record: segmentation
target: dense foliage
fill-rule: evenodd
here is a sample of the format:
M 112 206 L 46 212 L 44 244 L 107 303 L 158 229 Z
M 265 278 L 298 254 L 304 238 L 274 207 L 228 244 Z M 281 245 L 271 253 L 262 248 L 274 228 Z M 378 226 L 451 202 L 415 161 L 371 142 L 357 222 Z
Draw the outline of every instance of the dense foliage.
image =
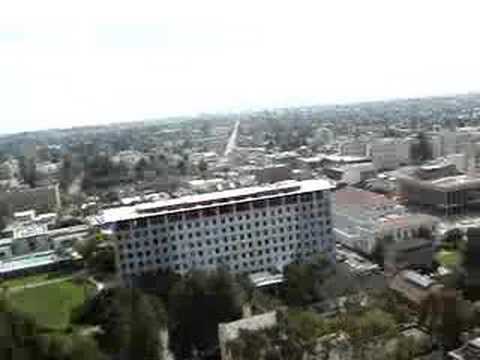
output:
M 31 360 L 103 360 L 108 358 L 100 352 L 95 341 L 90 337 L 78 335 L 71 335 L 48 333 L 44 332 L 30 317 L 15 310 L 10 306 L 4 297 L 0 301 L 0 359 Z
M 114 355 L 120 359 L 145 359 L 158 360 L 162 359 L 163 349 L 161 341 L 161 331 L 166 329 L 166 313 L 162 304 L 158 298 L 147 295 L 138 290 L 118 288 L 104 291 L 77 310 L 73 320 L 78 323 L 101 326 L 102 332 L 98 339 L 100 346 L 106 353 Z
M 202 352 L 210 351 L 218 345 L 218 324 L 222 322 L 229 322 L 240 318 L 245 295 L 242 289 L 230 274 L 224 271 L 212 272 L 214 273 L 196 272 L 187 277 L 180 280 L 172 288 L 168 297 L 169 309 L 169 325 L 171 340 L 176 357 L 180 359 L 189 357 L 194 350 Z

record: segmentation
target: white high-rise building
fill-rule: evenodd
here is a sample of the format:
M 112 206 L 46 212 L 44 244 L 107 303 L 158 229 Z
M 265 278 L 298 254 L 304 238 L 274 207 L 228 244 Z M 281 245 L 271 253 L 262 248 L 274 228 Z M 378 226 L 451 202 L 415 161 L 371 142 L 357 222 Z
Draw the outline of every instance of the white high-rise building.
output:
M 207 270 L 222 267 L 236 273 L 248 273 L 276 269 L 280 270 L 289 263 L 307 261 L 317 254 L 323 253 L 331 259 L 335 260 L 335 239 L 332 231 L 331 208 L 331 191 L 333 187 L 327 180 L 309 180 L 305 181 L 288 181 L 263 187 L 252 187 L 191 196 L 148 204 L 104 210 L 96 219 L 96 223 L 110 228 L 114 234 L 115 251 L 118 274 L 128 283 L 134 276 L 148 271 L 169 270 L 182 274 L 195 269 Z

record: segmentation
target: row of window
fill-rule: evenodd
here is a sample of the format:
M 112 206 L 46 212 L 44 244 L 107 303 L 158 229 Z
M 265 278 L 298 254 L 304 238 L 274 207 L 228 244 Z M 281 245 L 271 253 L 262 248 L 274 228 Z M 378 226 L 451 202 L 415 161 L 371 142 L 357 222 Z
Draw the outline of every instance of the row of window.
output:
M 236 217 L 238 221 L 244 218 L 248 220 L 252 216 L 256 217 L 265 216 L 281 215 L 284 211 L 287 213 L 313 210 L 315 207 L 313 203 L 309 204 L 310 205 L 305 204 L 301 206 L 287 206 L 270 210 L 272 211 L 258 210 L 264 208 L 254 206 L 245 208 L 246 204 L 227 205 L 222 207 L 202 210 L 195 210 L 182 213 L 157 216 L 132 220 L 122 221 L 117 223 L 117 230 L 128 230 L 131 228 L 141 228 L 153 225 L 161 225 L 167 223 L 173 223 L 187 221 L 191 220 L 194 221 L 198 219 L 213 216 L 231 214 L 236 213 L 236 216 L 230 216 L 229 218 L 231 222 Z M 243 211 L 250 211 L 253 209 L 254 211 L 253 215 L 248 213 L 243 215 Z M 325 204 L 321 202 L 316 205 L 320 208 Z M 281 203 L 277 204 L 271 206 L 284 205 Z M 286 205 L 291 203 L 285 202 Z
M 302 239 L 300 239 L 297 233 L 298 237 L 294 239 L 293 235 L 289 234 L 288 239 L 285 237 L 281 237 L 277 238 L 275 237 L 262 240 L 243 242 L 236 242 L 230 243 L 226 237 L 221 243 L 220 239 L 210 239 L 204 242 L 190 242 L 182 246 L 177 246 L 176 244 L 172 244 L 163 246 L 159 246 L 155 248 L 155 252 L 162 251 L 167 252 L 167 249 L 171 249 L 171 251 L 176 251 L 179 249 L 185 249 L 189 248 L 192 249 L 196 247 L 201 248 L 213 246 L 223 246 L 230 244 L 233 250 L 240 249 L 256 247 L 270 246 L 270 244 L 285 243 L 294 244 L 298 243 L 300 248 L 302 243 L 308 243 L 308 241 L 301 241 L 304 240 L 309 240 L 310 236 L 306 236 Z M 142 244 L 138 242 L 132 247 L 130 243 L 125 246 L 119 246 L 120 252 L 132 250 L 134 248 L 138 250 L 151 250 L 150 243 L 146 242 Z M 317 239 L 316 241 L 320 244 L 324 241 L 328 241 L 330 239 Z M 229 250 L 228 245 L 225 251 Z M 311 241 L 315 241 L 314 236 Z
M 180 231 L 186 229 L 199 228 L 202 226 L 208 227 L 209 226 L 215 226 L 219 224 L 223 225 L 227 224 L 227 219 L 223 218 L 218 221 L 215 219 L 210 220 L 206 220 L 202 222 L 198 221 L 181 223 L 174 225 L 155 227 L 152 226 L 152 232 L 156 233 L 157 232 L 173 231 L 178 230 Z M 322 218 L 324 214 L 321 210 L 317 212 L 313 212 L 308 215 L 301 216 L 295 215 L 297 216 L 276 217 L 269 220 L 257 221 L 254 222 L 254 224 L 259 227 L 262 222 L 265 227 L 269 224 L 275 225 L 279 223 L 295 221 L 297 222 L 301 221 L 302 222 L 311 219 Z M 250 226 L 253 222 L 245 222 L 245 226 Z M 230 217 L 228 222 L 233 223 L 235 219 Z M 243 218 L 241 216 L 236 219 L 242 222 Z M 249 220 L 249 218 L 245 218 L 245 220 Z M 241 223 L 240 226 L 243 226 Z
M 310 258 L 315 252 L 311 251 L 306 251 L 302 253 L 290 254 L 281 255 L 277 258 L 267 257 L 249 261 L 244 261 L 229 263 L 230 259 L 226 257 L 213 258 L 197 261 L 199 262 L 185 262 L 177 259 L 175 264 L 168 261 L 163 261 L 159 258 L 154 260 L 136 261 L 121 264 L 120 268 L 122 272 L 134 272 L 136 273 L 160 268 L 169 269 L 176 271 L 187 271 L 198 266 L 204 267 L 209 266 L 224 266 L 233 270 L 245 270 L 243 271 L 254 270 L 259 271 L 261 267 L 267 264 L 275 265 L 279 261 L 285 262 L 306 259 Z
M 264 251 L 268 254 L 272 250 L 273 252 L 300 249 L 304 248 L 317 247 L 321 248 L 328 244 L 331 245 L 325 241 L 318 240 L 317 242 L 313 241 L 307 241 L 302 243 L 292 242 L 286 243 L 282 241 L 282 245 L 275 246 L 280 243 L 276 241 L 273 242 L 273 246 L 269 246 L 269 243 L 265 243 L 266 248 L 262 248 L 263 244 L 262 242 L 255 242 L 243 243 L 239 245 L 222 246 L 218 246 L 214 248 L 205 250 L 201 247 L 196 250 L 194 246 L 190 247 L 190 254 L 197 254 L 200 256 L 204 256 L 204 254 L 216 254 L 241 251 L 244 251 L 250 252 L 257 251 L 260 256 Z M 175 246 L 170 247 L 164 247 L 153 249 L 144 249 L 140 250 L 135 253 L 132 251 L 128 251 L 120 253 L 119 258 L 121 260 L 128 258 L 130 259 L 135 257 L 148 257 L 153 254 L 157 255 L 162 254 L 167 254 L 170 252 L 177 252 L 178 248 Z M 183 248 L 181 256 L 184 257 L 189 250 Z M 256 250 L 252 250 L 254 244 Z
M 306 239 L 313 238 L 319 235 L 331 234 L 332 228 L 320 228 L 320 229 L 312 227 L 310 231 L 306 230 L 301 232 L 299 227 L 295 227 L 295 229 L 288 227 L 286 229 L 282 227 L 268 230 L 259 231 L 229 235 L 219 237 L 217 232 L 212 233 L 212 237 L 210 237 L 210 232 L 205 232 L 204 234 L 206 238 L 202 238 L 202 232 L 174 235 L 169 237 L 155 238 L 149 240 L 147 236 L 143 237 L 144 241 L 129 241 L 128 237 L 126 244 L 118 241 L 118 247 L 121 251 L 125 247 L 129 249 L 134 247 L 138 248 L 142 247 L 157 246 L 161 244 L 171 244 L 175 245 L 180 241 L 187 239 L 191 242 L 195 239 L 201 238 L 202 244 L 208 245 L 212 243 L 227 242 L 234 242 L 256 238 L 264 238 L 273 235 L 289 233 L 288 239 L 292 241 L 294 234 L 297 239 Z M 281 235 L 280 239 L 285 239 Z M 296 231 L 295 233 L 291 232 Z
M 272 233 L 276 233 L 277 228 L 279 232 L 298 230 L 303 226 L 303 229 L 308 229 L 309 227 L 322 226 L 327 227 L 331 225 L 331 220 L 327 219 L 326 221 L 320 220 L 304 220 L 301 224 L 297 223 L 294 225 L 289 225 L 286 227 L 278 227 L 277 222 L 274 220 L 269 222 L 265 221 L 262 222 L 258 221 L 252 224 L 249 223 L 245 224 L 238 224 L 208 229 L 203 231 L 198 230 L 194 232 L 190 232 L 186 234 L 178 234 L 179 241 L 185 238 L 190 238 L 204 236 L 216 235 L 220 233 L 227 233 L 242 232 L 246 230 L 250 230 L 253 228 L 260 228 L 269 227 L 262 231 L 272 231 Z M 155 229 L 152 230 L 136 231 L 132 234 L 134 238 L 144 238 L 149 236 L 166 235 L 168 234 L 168 232 Z M 117 239 L 118 241 L 130 239 L 129 233 L 117 233 Z M 283 220 L 278 222 L 283 224 Z

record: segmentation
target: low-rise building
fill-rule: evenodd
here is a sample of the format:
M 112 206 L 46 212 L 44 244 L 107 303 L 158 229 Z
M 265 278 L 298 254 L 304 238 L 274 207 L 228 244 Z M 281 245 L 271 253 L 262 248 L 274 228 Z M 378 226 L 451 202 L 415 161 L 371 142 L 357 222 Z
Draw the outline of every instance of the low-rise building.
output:
M 454 164 L 439 164 L 427 165 L 410 169 L 397 175 L 397 180 L 402 198 L 410 204 L 421 205 L 436 211 L 444 215 L 463 213 L 469 209 L 480 205 L 480 178 L 467 174 L 461 174 L 456 168 Z
M 350 165 L 364 163 L 371 163 L 371 158 L 363 156 L 344 156 L 336 154 L 331 155 L 326 155 L 322 156 L 322 165 L 327 168 L 341 167 L 346 165 Z
M 413 269 L 432 269 L 432 267 L 435 251 L 435 244 L 432 240 L 419 238 L 413 238 L 410 240 L 406 240 L 392 244 L 392 245 L 385 249 L 384 268 L 390 271 L 395 272 L 402 269 L 412 268 Z
M 339 147 L 340 154 L 343 156 L 352 156 L 363 157 L 367 156 L 367 151 L 368 147 L 366 141 L 358 140 L 357 139 L 353 141 L 346 141 L 340 144 Z
M 205 193 L 217 191 L 225 189 L 227 186 L 227 181 L 221 178 L 213 178 L 209 179 L 201 179 L 191 180 L 187 182 L 187 187 L 195 193 Z
M 437 218 L 423 214 L 405 214 L 405 208 L 383 195 L 353 188 L 346 188 L 336 191 L 335 196 L 334 221 L 334 231 L 338 242 L 349 248 L 357 250 L 367 254 L 371 254 L 378 242 L 388 238 L 391 244 L 384 244 L 389 246 L 396 243 L 414 239 L 419 237 L 420 229 L 424 229 L 434 235 L 438 222 Z M 432 241 L 432 246 L 436 245 Z
M 334 229 L 336 240 L 347 247 L 361 251 L 368 254 L 371 253 L 374 247 L 376 236 L 379 230 L 379 225 L 378 220 L 383 217 L 390 214 L 402 214 L 405 210 L 395 202 L 380 194 L 353 188 L 345 188 L 335 192 L 334 199 L 335 205 L 333 211 Z
M 0 202 L 3 206 L 7 206 L 11 213 L 20 211 L 24 211 L 34 209 L 40 212 L 56 211 L 61 208 L 61 200 L 60 196 L 59 185 L 51 185 L 53 186 L 39 187 L 35 188 L 0 192 Z
M 373 163 L 377 170 L 393 170 L 397 168 L 401 165 L 407 165 L 410 161 L 410 152 L 411 142 L 409 139 L 391 138 L 382 138 L 376 139 L 369 145 L 369 154 L 371 157 Z
M 328 167 L 324 169 L 324 173 L 335 181 L 351 185 L 357 184 L 368 179 L 374 178 L 377 174 L 376 167 L 370 162 L 365 163 L 346 165 L 339 167 Z
M 289 166 L 281 165 L 273 165 L 271 166 L 267 166 L 260 169 L 256 170 L 255 175 L 257 182 L 261 184 L 270 183 L 274 183 L 276 182 L 288 180 L 292 178 L 292 172 Z
M 443 286 L 431 278 L 427 276 L 411 270 L 404 270 L 397 273 L 394 277 L 389 280 L 389 288 L 402 296 L 416 306 L 420 306 L 430 294 L 436 291 L 440 291 Z

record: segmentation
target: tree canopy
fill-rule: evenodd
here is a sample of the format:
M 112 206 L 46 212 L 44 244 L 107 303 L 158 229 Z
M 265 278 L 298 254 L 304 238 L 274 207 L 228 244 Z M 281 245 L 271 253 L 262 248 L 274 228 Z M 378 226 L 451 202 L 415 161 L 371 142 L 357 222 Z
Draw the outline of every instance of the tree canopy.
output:
M 136 289 L 117 288 L 104 291 L 76 310 L 73 319 L 76 323 L 102 326 L 103 333 L 98 338 L 100 346 L 106 353 L 118 356 L 119 359 L 143 359 L 162 360 L 163 350 L 159 333 L 166 328 L 166 311 L 158 298 L 144 293 Z
M 195 272 L 177 282 L 172 288 L 168 297 L 169 309 L 169 320 L 170 334 L 174 353 L 177 358 L 182 358 L 190 356 L 194 350 L 205 351 L 215 348 L 218 344 L 218 323 L 232 321 L 241 317 L 242 306 L 244 301 L 244 293 L 240 286 L 230 274 L 221 270 L 213 273 Z
M 0 332 L 2 335 L 0 338 L 0 359 L 29 360 L 107 360 L 106 356 L 100 351 L 95 341 L 89 337 L 76 334 L 70 335 L 45 333 L 35 322 L 32 318 L 13 309 L 10 305 L 5 297 L 0 298 Z

